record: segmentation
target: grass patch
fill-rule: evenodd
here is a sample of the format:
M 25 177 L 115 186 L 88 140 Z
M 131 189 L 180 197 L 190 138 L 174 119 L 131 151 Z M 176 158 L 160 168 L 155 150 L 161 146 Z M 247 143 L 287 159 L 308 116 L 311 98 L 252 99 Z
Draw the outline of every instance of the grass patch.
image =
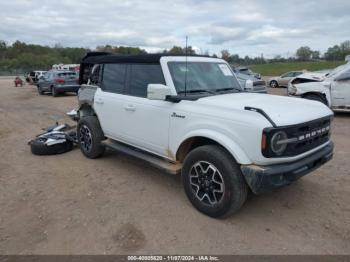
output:
M 275 76 L 280 75 L 289 71 L 303 70 L 314 71 L 328 69 L 332 69 L 340 65 L 345 64 L 345 61 L 316 61 L 314 62 L 298 62 L 278 63 L 262 64 L 249 66 L 249 68 L 253 71 L 261 74 L 264 76 Z

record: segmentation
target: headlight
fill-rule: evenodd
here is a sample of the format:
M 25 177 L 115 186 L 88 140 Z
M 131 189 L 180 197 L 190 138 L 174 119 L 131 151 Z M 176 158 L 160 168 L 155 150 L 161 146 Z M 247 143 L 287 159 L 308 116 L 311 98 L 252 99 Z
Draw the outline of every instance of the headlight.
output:
M 285 151 L 287 147 L 287 143 L 284 142 L 288 137 L 285 131 L 277 131 L 272 137 L 270 141 L 270 145 L 271 149 L 276 155 L 280 155 Z

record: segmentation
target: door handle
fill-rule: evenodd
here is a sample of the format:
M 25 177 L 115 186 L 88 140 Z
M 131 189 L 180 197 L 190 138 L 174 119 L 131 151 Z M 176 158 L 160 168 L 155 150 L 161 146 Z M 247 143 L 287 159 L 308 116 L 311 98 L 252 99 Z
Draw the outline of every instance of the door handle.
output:
M 128 106 L 124 106 L 124 108 L 126 111 L 130 111 L 133 112 L 137 109 L 132 105 L 126 105 Z

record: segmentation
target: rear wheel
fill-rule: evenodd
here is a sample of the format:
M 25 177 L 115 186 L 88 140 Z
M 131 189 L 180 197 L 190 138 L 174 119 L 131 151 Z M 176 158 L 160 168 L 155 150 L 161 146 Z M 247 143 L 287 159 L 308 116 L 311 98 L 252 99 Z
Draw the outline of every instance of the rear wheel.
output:
M 219 146 L 213 145 L 205 145 L 197 148 L 190 152 L 184 161 L 184 165 L 182 171 L 182 179 L 186 194 L 193 205 L 201 212 L 212 217 L 221 217 L 228 216 L 238 211 L 246 200 L 248 189 L 240 169 L 238 165 L 232 157 L 226 150 Z
M 303 97 L 303 98 L 311 100 L 318 101 L 326 105 L 328 105 L 328 104 L 325 98 L 320 95 L 316 94 L 308 94 L 304 96 Z
M 274 80 L 273 79 L 270 83 L 270 87 L 273 88 L 277 88 L 278 86 L 278 82 Z
M 103 132 L 98 121 L 97 117 L 93 116 L 87 116 L 80 119 L 78 124 L 77 131 L 78 141 L 82 152 L 86 157 L 94 159 L 99 157 L 103 155 L 105 151 L 105 146 L 103 146 L 101 142 L 105 139 Z

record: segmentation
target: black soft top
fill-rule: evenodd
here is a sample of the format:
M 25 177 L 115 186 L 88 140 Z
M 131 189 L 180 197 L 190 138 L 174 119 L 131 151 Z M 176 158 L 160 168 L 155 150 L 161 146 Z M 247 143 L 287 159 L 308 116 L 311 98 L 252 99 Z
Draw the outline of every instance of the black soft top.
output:
M 164 53 L 158 54 L 144 54 L 130 55 L 116 54 L 104 52 L 90 52 L 86 54 L 86 55 L 82 60 L 83 65 L 84 64 L 94 64 L 117 63 L 158 63 L 160 62 L 160 58 L 164 56 L 186 56 L 184 55 L 177 55 Z M 190 56 L 194 57 L 192 56 L 199 57 L 208 57 L 210 56 L 192 55 Z
M 92 67 L 97 64 L 126 63 L 133 63 L 154 64 L 159 64 L 161 57 L 166 56 L 186 56 L 184 55 L 177 55 L 165 53 L 157 54 L 142 54 L 132 55 L 116 54 L 105 52 L 90 52 L 85 55 L 81 62 L 80 69 L 79 84 L 87 83 L 89 76 L 90 76 Z M 210 56 L 193 55 L 188 56 L 191 57 L 208 57 Z

